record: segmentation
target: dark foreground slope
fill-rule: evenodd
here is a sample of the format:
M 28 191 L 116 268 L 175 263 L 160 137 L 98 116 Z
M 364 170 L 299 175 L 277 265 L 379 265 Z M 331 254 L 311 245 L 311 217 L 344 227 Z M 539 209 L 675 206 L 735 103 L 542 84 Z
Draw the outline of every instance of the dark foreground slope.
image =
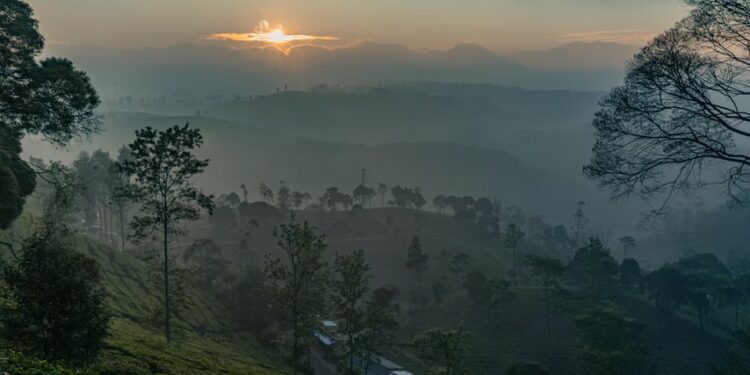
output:
M 176 323 L 176 339 L 168 346 L 161 332 L 151 324 L 159 306 L 158 289 L 153 284 L 149 265 L 127 253 L 120 252 L 86 239 L 81 242 L 81 252 L 97 260 L 101 267 L 110 306 L 114 316 L 101 367 L 110 370 L 115 374 L 248 374 L 266 375 L 285 373 L 285 367 L 271 348 L 262 346 L 251 334 L 234 331 L 229 318 L 218 302 L 209 295 L 189 285 L 185 288 L 187 302 L 179 314 Z

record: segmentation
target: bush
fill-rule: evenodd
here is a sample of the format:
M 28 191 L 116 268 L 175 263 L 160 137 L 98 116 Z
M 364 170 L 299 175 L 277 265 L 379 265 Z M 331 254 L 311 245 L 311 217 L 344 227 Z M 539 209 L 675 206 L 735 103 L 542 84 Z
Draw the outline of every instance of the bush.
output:
M 51 364 L 45 361 L 26 357 L 22 353 L 14 351 L 0 351 L 0 370 L 2 370 L 2 374 L 23 375 L 86 375 L 95 373 L 85 370 L 74 370 Z
M 75 252 L 66 229 L 48 223 L 38 232 L 25 241 L 17 263 L 13 265 L 5 264 L 3 268 L 3 279 L 8 303 L 3 307 L 0 316 L 0 332 L 7 341 L 18 346 L 27 354 L 50 360 L 78 363 L 88 362 L 97 356 L 107 333 L 109 314 L 105 304 L 105 293 L 100 284 L 99 266 L 95 261 Z

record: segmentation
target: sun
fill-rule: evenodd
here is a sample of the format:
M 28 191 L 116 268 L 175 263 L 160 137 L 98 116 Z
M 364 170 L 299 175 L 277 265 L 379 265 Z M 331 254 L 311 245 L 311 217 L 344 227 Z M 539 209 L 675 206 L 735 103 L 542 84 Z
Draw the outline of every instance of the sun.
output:
M 256 42 L 277 45 L 282 45 L 294 42 L 307 41 L 334 40 L 338 40 L 336 36 L 320 35 L 292 34 L 286 34 L 282 25 L 278 25 L 272 28 L 267 20 L 263 20 L 258 23 L 253 33 L 224 33 L 212 34 L 206 37 L 207 39 L 233 41 L 238 42 Z
M 270 31 L 263 33 L 254 33 L 256 41 L 263 41 L 268 43 L 272 43 L 281 44 L 296 40 L 301 40 L 301 35 L 287 35 L 280 26 Z

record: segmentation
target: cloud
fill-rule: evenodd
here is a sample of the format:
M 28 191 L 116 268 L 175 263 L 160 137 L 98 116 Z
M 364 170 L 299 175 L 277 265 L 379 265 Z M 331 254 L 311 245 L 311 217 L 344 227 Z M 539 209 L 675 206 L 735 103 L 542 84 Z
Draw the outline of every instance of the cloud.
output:
M 645 29 L 621 29 L 619 30 L 604 30 L 580 32 L 563 34 L 559 38 L 568 42 L 607 42 L 638 45 L 642 45 L 655 37 L 658 33 L 657 31 Z
M 254 32 L 246 33 L 218 33 L 208 35 L 203 39 L 239 42 L 255 42 L 260 43 L 282 45 L 297 42 L 322 41 L 329 41 L 338 40 L 338 37 L 327 35 L 285 34 L 282 24 L 272 27 L 267 20 L 261 20 L 256 27 Z

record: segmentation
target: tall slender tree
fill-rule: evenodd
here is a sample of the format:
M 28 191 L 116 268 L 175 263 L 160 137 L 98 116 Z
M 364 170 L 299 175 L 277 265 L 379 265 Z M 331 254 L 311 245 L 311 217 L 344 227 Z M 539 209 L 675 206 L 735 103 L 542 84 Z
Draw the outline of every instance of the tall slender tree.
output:
M 274 236 L 278 241 L 278 246 L 283 252 L 282 257 L 267 260 L 266 271 L 268 281 L 275 295 L 278 310 L 283 313 L 291 332 L 291 351 L 293 371 L 295 375 L 300 372 L 300 360 L 302 356 L 302 350 L 308 342 L 310 333 L 317 323 L 317 319 L 326 307 L 325 300 L 326 285 L 328 281 L 325 264 L 322 258 L 327 246 L 322 235 L 318 235 L 312 227 L 306 222 L 302 224 L 296 222 L 293 215 L 291 223 L 281 225 L 274 229 Z
M 213 197 L 203 193 L 192 184 L 194 176 L 203 172 L 208 164 L 208 160 L 198 159 L 193 152 L 202 145 L 203 139 L 199 129 L 191 128 L 187 124 L 181 127 L 177 125 L 162 131 L 148 127 L 137 131 L 135 141 L 129 145 L 132 156 L 117 165 L 123 174 L 133 177 L 131 183 L 117 194 L 140 204 L 140 213 L 133 217 L 131 224 L 135 237 L 144 238 L 157 231 L 162 237 L 163 257 L 164 305 L 165 318 L 164 325 L 167 342 L 171 340 L 171 325 L 169 273 L 171 240 L 181 232 L 179 225 L 186 220 L 190 221 L 198 219 L 202 209 L 212 213 L 214 206 Z
M 344 344 L 348 363 L 347 374 L 355 374 L 355 359 L 362 350 L 361 336 L 365 329 L 367 307 L 365 303 L 365 297 L 369 290 L 369 285 L 371 277 L 368 273 L 370 269 L 365 261 L 363 251 L 359 250 L 349 254 L 337 255 L 333 268 L 332 297 L 333 307 L 341 324 L 341 331 L 347 338 Z

